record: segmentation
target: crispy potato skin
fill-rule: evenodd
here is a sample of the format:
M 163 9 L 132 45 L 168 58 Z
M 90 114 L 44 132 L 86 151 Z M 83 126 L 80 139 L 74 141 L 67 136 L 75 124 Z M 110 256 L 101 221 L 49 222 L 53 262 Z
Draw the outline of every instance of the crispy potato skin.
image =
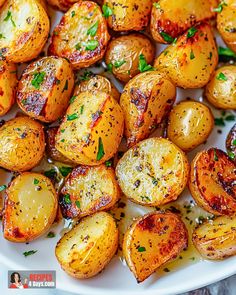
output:
M 112 9 L 113 14 L 108 18 L 108 23 L 109 27 L 116 31 L 140 31 L 144 29 L 148 24 L 151 10 L 152 6 L 152 0 L 128 0 L 130 1 L 122 0 L 105 0 L 103 4 L 107 6 Z
M 0 0 L 0 6 L 2 6 L 6 0 Z
M 42 174 L 25 172 L 16 177 L 10 184 L 6 192 L 7 196 L 5 199 L 3 219 L 3 230 L 4 238 L 13 242 L 28 242 L 34 240 L 45 233 L 51 226 L 55 218 L 58 205 L 57 194 L 50 180 Z
M 227 109 L 232 109 L 236 110 L 236 86 L 235 88 L 236 80 L 236 66 L 231 65 L 233 66 L 228 65 L 230 66 L 224 66 L 219 68 L 215 71 L 205 89 L 205 96 L 211 104 L 213 104 L 216 108 Z M 219 75 L 220 75 L 224 74 L 224 78 L 221 79 Z
M 195 27 L 198 31 L 193 36 L 188 38 L 188 31 L 180 37 L 178 39 L 176 43 L 168 46 L 156 60 L 154 64 L 155 68 L 167 74 L 167 75 L 178 87 L 187 88 L 200 88 L 206 85 L 209 81 L 218 63 L 218 54 L 213 34 L 210 25 L 204 23 Z
M 10 109 L 14 103 L 15 101 L 15 97 L 17 82 L 16 70 L 16 66 L 15 64 L 4 61 L 0 61 L 0 116 L 2 116 L 6 114 Z
M 236 165 L 236 123 L 231 129 L 227 137 L 226 142 L 226 147 L 229 154 L 233 156 L 229 157 L 234 161 Z
M 120 196 L 120 191 L 117 183 L 115 177 L 115 173 L 113 169 L 105 166 L 104 164 L 97 166 L 93 167 L 85 166 L 80 166 L 74 169 L 67 178 L 63 187 L 60 194 L 60 204 L 62 213 L 65 218 L 70 218 L 83 217 L 95 213 L 99 211 L 109 210 L 118 200 Z M 70 203 L 67 202 L 66 196 L 70 195 Z
M 71 62 L 73 67 L 77 69 L 88 67 L 95 63 L 103 57 L 105 53 L 106 47 L 110 37 L 108 33 L 106 21 L 102 14 L 100 7 L 95 3 L 91 1 L 80 1 L 82 2 L 75 3 L 65 14 L 62 18 L 59 25 L 54 30 L 49 49 L 49 54 L 67 58 Z M 97 23 L 98 26 L 94 36 L 88 33 L 90 28 Z M 96 47 L 88 47 L 90 42 L 97 42 Z
M 0 16 L 0 32 L 5 37 L 0 39 L 0 53 L 10 62 L 17 63 L 29 61 L 37 57 L 42 50 L 47 40 L 49 32 L 49 18 L 43 6 L 39 1 L 29 0 L 22 1 L 18 0 L 10 0 L 5 2 L 5 3 L 1 9 Z M 11 13 L 11 17 L 6 17 L 9 10 Z
M 124 123 L 124 117 L 121 109 L 116 100 L 106 93 L 97 91 L 93 93 L 89 92 L 82 92 L 67 109 L 66 115 L 58 131 L 56 138 L 56 149 L 75 163 L 83 165 L 99 165 L 110 159 L 117 151 L 123 135 Z M 62 130 L 66 130 L 63 133 Z
M 125 116 L 125 135 L 127 139 L 127 144 L 129 148 L 149 136 L 151 132 L 155 129 L 172 107 L 176 97 L 176 88 L 170 80 L 163 75 L 155 71 L 150 71 L 139 74 L 127 83 L 121 96 L 120 100 L 120 104 Z
M 54 57 L 45 57 L 30 64 L 24 71 L 18 85 L 17 92 L 17 102 L 19 106 L 25 113 L 34 118 L 44 122 L 51 122 L 55 121 L 63 115 L 67 109 L 74 85 L 74 76 L 72 68 L 68 61 L 64 58 Z M 39 84 L 34 84 L 37 75 L 43 75 L 43 81 Z
M 206 0 L 193 0 L 195 1 L 181 0 L 176 1 L 174 0 L 161 0 L 157 2 L 159 5 L 157 8 L 154 4 L 151 13 L 151 21 L 150 26 L 153 39 L 158 42 L 163 43 L 167 43 L 163 38 L 160 33 L 163 32 L 167 34 L 173 38 L 175 38 L 181 35 L 188 29 L 193 26 L 197 23 L 213 18 L 217 15 L 213 10 L 218 4 L 217 0 L 204 1 Z
M 154 271 L 167 262 L 176 258 L 179 253 L 188 246 L 188 233 L 184 224 L 178 216 L 169 212 L 164 213 L 162 212 L 152 212 L 140 218 L 132 224 L 125 234 L 123 244 L 123 251 L 125 259 L 130 269 L 133 273 L 139 283 L 142 282 L 150 276 Z
M 236 167 L 233 161 L 229 158 L 227 154 L 218 149 L 211 148 L 207 151 L 203 151 L 198 153 L 191 164 L 191 169 L 190 173 L 189 186 L 190 191 L 193 197 L 200 207 L 213 214 L 218 215 L 226 215 L 230 216 L 236 214 L 236 192 L 235 179 Z
M 202 256 L 207 259 L 216 260 L 221 260 L 231 256 L 236 255 L 236 217 L 221 216 L 210 222 L 206 222 L 200 226 L 195 229 L 192 239 L 195 246 Z
M 188 179 L 189 171 L 189 166 L 188 161 L 185 155 L 178 147 L 168 140 L 163 138 L 149 138 L 139 143 L 127 151 L 119 161 L 116 168 L 116 175 L 121 189 L 126 196 L 132 201 L 139 204 L 147 206 L 158 206 L 176 200 L 185 187 Z
M 210 109 L 205 105 L 201 103 L 194 101 L 183 101 L 174 107 L 170 113 L 169 118 L 167 132 L 167 137 L 180 148 L 184 151 L 188 152 L 195 148 L 206 140 L 210 134 L 214 126 L 214 118 L 212 113 Z
M 101 75 L 92 75 L 88 80 L 82 81 L 78 84 L 77 83 L 74 89 L 74 96 L 78 96 L 81 92 L 90 91 L 90 92 L 99 91 L 104 92 L 111 95 L 112 97 L 118 101 L 119 101 L 120 95 L 119 91 L 117 89 L 112 83 L 109 79 Z
M 56 256 L 63 270 L 67 272 L 70 275 L 79 279 L 84 279 L 92 277 L 96 275 L 103 270 L 106 265 L 110 262 L 116 251 L 118 246 L 118 230 L 112 216 L 105 212 L 99 212 L 83 219 L 71 230 L 62 237 L 57 244 L 55 251 Z
M 67 11 L 73 4 L 82 1 L 80 0 L 47 0 L 48 4 L 49 4 L 55 8 L 60 10 L 63 11 Z M 96 0 L 98 1 L 93 1 L 99 4 L 100 5 L 102 5 L 103 1 L 101 0 Z
M 128 82 L 132 78 L 139 73 L 139 58 L 141 54 L 143 54 L 147 63 L 148 64 L 152 64 L 155 56 L 155 46 L 148 37 L 142 34 L 135 33 L 133 34 L 121 36 L 112 40 L 109 44 L 106 52 L 105 59 L 107 65 L 110 64 L 112 65 L 112 72 L 115 76 L 117 78 L 123 82 Z M 120 67 L 118 64 L 122 62 L 123 63 Z
M 45 148 L 45 140 L 43 128 L 41 124 L 34 120 L 27 117 L 17 117 L 5 123 L 0 129 L 0 148 L 1 152 L 0 159 L 0 166 L 6 169 L 13 171 L 24 171 L 29 170 L 36 166 L 39 163 L 43 156 Z
M 217 13 L 217 29 L 218 29 L 221 36 L 227 45 L 229 47 L 234 51 L 236 52 L 236 38 L 235 34 L 236 22 L 235 16 L 236 12 L 236 4 L 234 0 L 225 0 L 224 3 L 225 5 L 222 6 L 223 10 L 219 13 Z

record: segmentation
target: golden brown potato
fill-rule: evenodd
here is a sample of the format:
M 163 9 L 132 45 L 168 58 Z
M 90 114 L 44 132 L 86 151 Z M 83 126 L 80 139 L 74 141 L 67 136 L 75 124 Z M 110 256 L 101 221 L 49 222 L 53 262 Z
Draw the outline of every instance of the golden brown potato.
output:
M 195 229 L 192 239 L 195 246 L 202 256 L 207 259 L 215 260 L 219 260 L 224 259 L 231 256 L 236 255 L 236 217 L 222 216 L 217 218 L 210 222 L 206 222 L 200 226 Z
M 81 92 L 90 91 L 90 92 L 99 91 L 106 92 L 106 93 L 111 95 L 112 97 L 118 101 L 119 101 L 120 95 L 119 91 L 117 89 L 108 78 L 105 77 L 100 75 L 95 75 L 91 74 L 91 76 L 87 78 L 83 81 L 80 81 L 79 84 L 76 85 L 74 91 L 74 96 L 78 96 Z
M 129 80 L 140 72 L 142 72 L 152 68 L 149 64 L 153 62 L 155 55 L 155 46 L 148 37 L 142 34 L 135 33 L 128 35 L 124 35 L 114 39 L 109 43 L 106 53 L 105 58 L 106 63 L 108 67 L 116 77 L 123 82 L 128 82 Z
M 51 122 L 55 121 L 63 115 L 67 109 L 74 85 L 74 76 L 72 68 L 69 62 L 65 59 L 51 56 L 52 57 L 45 57 L 30 64 L 24 71 L 18 84 L 17 93 L 17 102 L 19 106 L 25 113 L 34 118 L 46 122 Z
M 217 28 L 219 31 L 221 36 L 227 45 L 229 47 L 236 52 L 236 33 L 235 35 L 236 29 L 236 20 L 235 16 L 236 12 L 236 4 L 234 0 L 223 0 L 225 1 L 221 1 L 219 7 L 221 7 L 220 11 L 217 14 Z
M 131 0 L 128 1 L 124 0 L 104 0 L 103 10 L 104 16 L 108 19 L 108 23 L 109 27 L 116 31 L 133 31 L 131 30 L 139 31 L 143 30 L 148 24 L 153 0 L 135 0 L 137 1 Z
M 82 1 L 80 0 L 47 0 L 48 4 L 49 4 L 55 8 L 60 10 L 63 11 L 67 11 L 73 4 Z M 97 1 L 93 1 L 99 4 L 100 5 L 102 5 L 103 0 L 95 0 Z
M 226 142 L 226 146 L 228 153 L 229 157 L 235 162 L 236 165 L 236 123 L 231 129 L 227 137 Z
M 4 115 L 8 112 L 15 101 L 15 95 L 17 83 L 16 66 L 15 64 L 6 62 L 7 61 L 0 61 L 0 116 Z
M 235 88 L 236 82 L 236 66 L 230 65 L 226 66 L 224 66 L 217 69 L 212 76 L 211 79 L 207 85 L 205 91 L 205 96 L 215 107 L 223 109 L 232 109 L 236 110 L 236 86 Z
M 218 0 L 195 0 L 191 1 L 187 0 L 160 0 L 153 3 L 153 6 L 151 16 L 151 22 L 150 24 L 152 36 L 155 41 L 162 43 L 172 43 L 175 38 L 181 35 L 188 29 L 197 23 L 214 18 L 217 14 L 212 10 L 218 6 Z
M 191 164 L 191 170 L 189 182 L 189 188 L 192 195 L 195 200 L 202 208 L 211 213 L 217 215 L 227 215 L 231 216 L 236 214 L 236 192 L 235 179 L 236 167 L 234 163 L 227 155 L 227 154 L 220 150 L 215 148 L 212 148 L 207 151 L 203 151 L 198 153 Z
M 55 251 L 56 256 L 63 270 L 64 270 L 70 275 L 79 279 L 83 279 L 93 277 L 103 270 L 106 265 L 110 262 L 116 251 L 118 246 L 118 230 L 112 216 L 105 212 L 98 212 L 91 216 L 85 218 L 62 237 L 57 244 Z
M 0 6 L 2 6 L 6 0 L 0 0 Z
M 218 54 L 213 34 L 210 25 L 204 23 L 191 28 L 175 42 L 167 47 L 155 61 L 154 66 L 156 69 L 166 73 L 171 80 L 179 87 L 186 88 L 201 88 L 207 84 L 217 65 L 218 61 Z
M 171 108 L 175 100 L 176 94 L 176 88 L 170 80 L 156 71 L 150 71 L 139 74 L 130 81 L 126 85 L 120 99 L 120 104 L 125 116 L 125 135 L 127 139 L 127 144 L 129 148 L 149 136 L 152 131 L 154 130 Z
M 76 167 L 67 178 L 63 187 L 62 188 L 59 201 L 64 218 L 70 218 L 83 217 L 95 213 L 99 211 L 109 210 L 118 200 L 120 196 L 120 191 L 117 183 L 115 177 L 114 169 L 103 164 L 95 167 L 83 166 Z
M 39 163 L 43 156 L 45 148 L 45 141 L 43 127 L 41 124 L 34 120 L 27 117 L 17 117 L 5 123 L 0 129 L 0 148 L 1 152 L 0 157 L 0 166 L 6 169 L 13 171 L 24 171 L 29 170 L 36 166 Z
M 73 67 L 77 69 L 88 67 L 95 63 L 102 58 L 105 53 L 106 48 L 109 38 L 106 21 L 102 14 L 100 7 L 95 3 L 91 1 L 80 1 L 82 2 L 75 3 L 65 14 L 62 18 L 59 25 L 54 30 L 49 49 L 49 54 L 67 58 L 71 62 Z
M 205 142 L 212 130 L 214 126 L 214 118 L 212 113 L 210 109 L 205 105 L 201 103 L 194 101 L 183 101 L 174 107 L 170 113 L 168 124 L 167 133 L 168 138 L 180 148 L 184 151 L 190 151 L 199 145 Z
M 121 189 L 126 196 L 132 201 L 139 204 L 147 206 L 158 206 L 176 200 L 185 187 L 188 179 L 189 169 L 188 161 L 184 153 L 180 149 L 167 139 L 161 138 L 150 138 L 139 143 L 127 151 L 119 161 L 116 168 L 116 175 Z
M 130 269 L 133 273 L 139 283 L 143 281 L 147 278 L 161 266 L 167 262 L 176 258 L 180 252 L 188 247 L 188 233 L 184 224 L 178 216 L 169 212 L 164 213 L 162 212 L 152 212 L 140 218 L 134 222 L 125 234 L 123 244 L 123 251 L 125 259 Z
M 16 63 L 25 62 L 36 58 L 42 50 L 47 40 L 49 32 L 49 18 L 43 6 L 39 1 L 29 0 L 8 0 L 1 9 L 0 14 L 0 30 L 1 34 L 0 45 L 0 54 L 5 57 L 8 61 Z
M 13 242 L 28 242 L 33 240 L 44 234 L 51 226 L 55 218 L 58 204 L 57 195 L 53 186 L 50 180 L 42 174 L 25 172 L 16 177 L 10 184 L 9 188 L 6 190 L 7 195 L 4 206 L 3 227 L 4 238 Z
M 108 94 L 97 91 L 93 93 L 89 92 L 83 92 L 78 96 L 76 97 L 67 110 L 66 115 L 58 131 L 56 138 L 56 149 L 60 151 L 65 156 L 77 164 L 86 165 L 99 165 L 110 159 L 117 151 L 123 135 L 124 121 L 123 112 L 115 99 L 114 99 Z

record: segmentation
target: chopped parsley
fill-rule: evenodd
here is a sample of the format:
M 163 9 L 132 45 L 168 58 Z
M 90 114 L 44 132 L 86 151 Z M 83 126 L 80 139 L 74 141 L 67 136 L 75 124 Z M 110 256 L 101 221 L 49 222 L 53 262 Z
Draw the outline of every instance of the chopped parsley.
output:
M 150 201 L 152 200 L 147 196 L 141 196 L 142 201 L 147 201 L 145 202 Z
M 229 158 L 233 160 L 235 159 L 235 154 L 233 152 L 229 151 L 228 154 Z
M 225 126 L 225 123 L 223 118 L 215 118 L 214 121 L 215 121 L 215 125 L 218 126 Z
M 63 167 L 59 167 L 59 170 L 62 176 L 65 177 L 74 169 L 72 167 L 68 167 L 62 166 Z
M 51 231 L 47 234 L 47 238 L 54 238 L 55 237 L 55 233 Z
M 70 99 L 69 104 L 72 104 L 76 98 L 78 96 L 72 96 Z
M 226 116 L 225 119 L 227 121 L 235 121 L 235 117 L 232 113 L 231 115 Z
M 101 137 L 99 137 L 98 148 L 97 156 L 96 160 L 99 161 L 102 159 L 105 154 L 103 144 Z
M 218 161 L 218 159 L 219 161 L 218 156 L 215 148 L 214 151 L 214 161 Z
M 43 82 L 46 75 L 46 73 L 44 72 L 40 72 L 38 73 L 34 73 L 33 76 L 33 80 L 31 81 L 32 87 L 33 85 L 36 89 L 40 89 L 40 86 Z
M 38 251 L 36 250 L 31 250 L 29 251 L 23 252 L 23 255 L 26 257 L 34 254 Z
M 232 143 L 232 144 L 236 146 L 236 139 L 234 139 Z
M 190 60 L 193 60 L 195 57 L 193 50 L 191 50 L 190 55 Z
M 75 203 L 78 208 L 81 208 L 80 202 L 76 200 Z
M 174 40 L 174 38 L 168 34 L 163 31 L 161 32 L 160 33 L 160 34 L 164 40 L 165 41 L 168 43 L 172 43 Z
M 108 167 L 112 167 L 112 162 L 113 161 L 109 160 L 105 162 L 105 166 Z
M 44 174 L 45 176 L 50 178 L 54 178 L 57 174 L 56 170 L 53 168 L 49 170 L 44 172 Z
M 1 32 L 0 35 L 0 39 L 5 38 L 3 34 Z
M 146 250 L 146 248 L 141 246 L 138 247 L 138 252 L 145 252 Z
M 227 62 L 231 60 L 236 60 L 236 53 L 235 53 L 230 49 L 226 47 L 219 47 L 218 50 L 219 58 L 221 62 Z
M 83 74 L 83 76 L 82 74 L 79 78 L 80 81 L 87 81 L 94 75 L 93 72 L 85 70 Z
M 187 38 L 190 38 L 194 36 L 198 30 L 194 27 L 193 27 L 189 29 L 187 33 Z
M 70 194 L 69 196 L 69 194 L 65 194 L 64 196 L 64 200 L 66 204 L 71 204 Z
M 80 108 L 80 114 L 83 114 L 84 109 L 84 105 L 83 104 Z
M 115 68 L 119 68 L 120 67 L 127 62 L 124 60 L 118 60 L 120 61 L 115 61 L 113 65 L 114 65 Z
M 110 64 L 107 64 L 107 68 L 109 72 L 113 72 L 112 71 L 113 66 L 112 63 L 108 63 Z
M 34 181 L 34 185 L 35 185 L 39 184 L 39 180 L 35 178 Z
M 13 26 L 16 27 L 16 25 L 14 21 L 13 20 L 11 11 L 8 10 L 6 17 L 5 16 L 4 21 L 6 21 L 10 20 Z
M 78 117 L 79 116 L 75 113 L 74 113 L 70 115 L 67 115 L 67 121 L 71 121 L 77 119 Z
M 225 74 L 221 72 L 217 75 L 216 79 L 222 81 L 227 81 L 228 79 L 225 75 Z
M 0 188 L 0 192 L 1 192 L 6 189 L 7 186 L 5 185 L 1 185 Z
M 71 17 L 74 17 L 75 15 L 75 11 L 72 11 L 71 13 Z
M 155 2 L 154 1 L 153 5 L 156 9 L 160 9 L 161 8 L 159 3 Z
M 106 19 L 107 18 L 110 16 L 112 16 L 113 12 L 111 8 L 108 6 L 104 4 L 102 7 L 103 15 Z
M 75 46 L 76 51 L 77 50 L 80 50 L 81 48 L 80 44 L 78 42 Z
M 140 72 L 144 72 L 149 71 L 155 69 L 152 66 L 147 64 L 145 57 L 143 54 L 140 54 L 139 57 L 139 63 L 138 68 Z
M 87 32 L 87 35 L 89 35 L 93 37 L 96 35 L 98 28 L 99 21 L 98 23 L 98 21 L 90 27 Z
M 82 44 L 85 46 L 85 50 L 90 51 L 94 50 L 99 46 L 99 42 L 96 40 L 90 40 L 87 42 Z
M 223 6 L 227 6 L 228 5 L 224 2 L 226 1 L 221 1 L 218 6 L 218 7 L 213 9 L 214 12 L 221 13 L 223 9 Z

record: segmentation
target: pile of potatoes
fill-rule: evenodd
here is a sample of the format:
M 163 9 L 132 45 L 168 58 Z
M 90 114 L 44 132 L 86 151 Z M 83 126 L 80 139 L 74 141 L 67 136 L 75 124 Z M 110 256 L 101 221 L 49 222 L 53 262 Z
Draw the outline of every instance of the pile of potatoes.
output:
M 186 154 L 205 142 L 213 130 L 214 118 L 209 105 L 226 110 L 236 110 L 236 66 L 227 64 L 218 67 L 219 56 L 213 30 L 214 23 L 227 46 L 226 55 L 236 57 L 235 3 L 229 0 L 219 3 L 215 0 L 160 0 L 156 2 L 149 0 L 121 0 L 87 1 L 63 0 L 8 0 L 0 2 L 0 116 L 7 114 L 16 102 L 22 113 L 0 125 L 0 167 L 16 174 L 6 188 L 2 213 L 4 238 L 12 242 L 29 242 L 45 234 L 52 226 L 59 208 L 64 218 L 76 220 L 76 224 L 58 241 L 55 252 L 58 262 L 67 273 L 79 279 L 89 278 L 100 273 L 116 253 L 118 246 L 118 230 L 115 220 L 108 211 L 118 202 L 122 193 L 134 203 L 151 207 L 160 206 L 177 200 L 187 185 L 193 198 L 200 207 L 216 216 L 212 223 L 205 222 L 194 230 L 192 240 L 198 251 L 207 259 L 222 259 L 236 254 L 236 123 L 232 128 L 226 141 L 227 153 L 215 147 L 199 152 L 190 164 Z M 124 235 L 123 252 L 126 262 L 138 282 L 142 282 L 161 266 L 177 257 L 180 252 L 188 247 L 189 234 L 180 215 L 167 211 L 154 211 L 135 220 Z M 73 167 L 58 193 L 55 189 L 53 182 L 42 173 L 30 171 L 39 164 L 45 154 L 53 161 L 65 163 Z M 204 95 L 209 104 L 190 99 L 175 103 L 177 87 L 188 89 L 204 88 Z M 49 5 L 64 12 L 60 21 L 50 36 Z M 95 65 L 103 60 L 105 71 L 98 75 L 86 70 L 78 80 L 80 70 Z M 128 149 L 116 164 L 118 149 L 124 137 Z M 149 137 L 165 121 L 165 137 Z M 121 94 L 109 79 L 113 75 L 124 87 Z M 166 44 L 166 48 L 156 57 L 156 43 Z M 17 78 L 17 65 L 27 62 L 24 71 Z M 50 44 L 43 58 L 42 51 L 49 37 Z

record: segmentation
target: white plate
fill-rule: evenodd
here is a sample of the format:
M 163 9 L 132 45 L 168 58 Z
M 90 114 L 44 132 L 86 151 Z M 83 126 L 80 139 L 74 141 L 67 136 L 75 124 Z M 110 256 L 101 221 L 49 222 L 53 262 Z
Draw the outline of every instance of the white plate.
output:
M 1 263 L 7 265 L 9 269 L 16 270 L 57 270 L 57 288 L 75 293 L 84 294 L 101 294 L 126 295 L 151 294 L 175 294 L 198 288 L 225 278 L 236 273 L 236 257 L 220 262 L 213 262 L 198 260 L 174 270 L 163 276 L 158 276 L 158 273 L 153 275 L 142 284 L 137 284 L 132 274 L 124 263 L 116 256 L 106 268 L 103 272 L 94 278 L 82 281 L 77 280 L 70 277 L 60 269 L 54 254 L 54 250 L 56 243 L 60 237 L 61 225 L 53 229 L 57 233 L 56 237 L 51 239 L 44 237 L 28 244 L 15 244 L 5 240 L 1 234 L 0 239 L 0 246 L 1 244 L 0 259 Z M 206 146 L 200 146 L 188 155 L 190 160 L 200 150 L 210 147 L 218 147 L 225 150 L 225 139 L 234 122 L 229 122 L 226 127 L 220 128 L 216 127 L 207 142 Z M 178 89 L 178 100 L 190 97 L 202 102 L 202 90 L 189 90 L 187 91 Z M 147 209 L 133 204 L 132 216 L 137 216 L 145 213 Z M 61 13 L 50 10 L 52 28 L 60 19 Z M 8 183 L 5 172 L 0 171 L 0 185 Z M 179 202 L 184 202 L 190 198 L 189 192 L 186 189 Z M 24 257 L 22 253 L 30 250 L 37 250 L 37 253 L 31 256 Z M 16 110 L 15 108 L 6 118 L 8 119 L 14 117 Z M 215 110 L 211 107 L 216 117 L 220 117 L 220 112 Z M 160 52 L 163 47 L 158 45 L 157 51 Z M 216 131 L 222 129 L 222 135 Z M 218 42 L 222 42 L 218 37 Z

